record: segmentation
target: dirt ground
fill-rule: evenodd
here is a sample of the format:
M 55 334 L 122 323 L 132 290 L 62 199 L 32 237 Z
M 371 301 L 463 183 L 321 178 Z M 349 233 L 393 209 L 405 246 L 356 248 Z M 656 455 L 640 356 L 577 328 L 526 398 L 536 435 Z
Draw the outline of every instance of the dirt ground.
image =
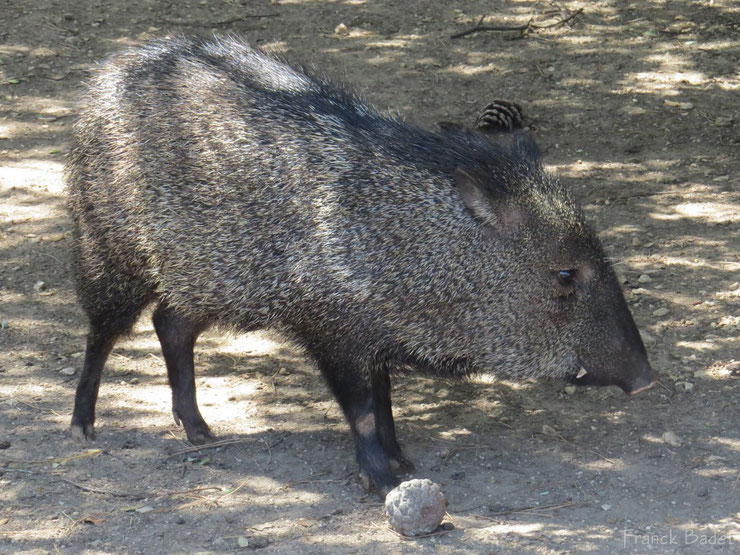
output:
M 740 553 L 740 135 L 740 5 L 733 1 L 608 0 L 561 3 L 521 0 L 427 2 L 291 0 L 266 1 L 16 0 L 0 7 L 0 553 L 130 553 L 260 551 L 280 553 L 715 553 Z M 520 101 L 545 150 L 547 165 L 573 186 L 619 268 L 627 296 L 662 384 L 631 399 L 614 388 L 573 390 L 555 382 L 513 384 L 483 377 L 462 384 L 407 376 L 393 384 L 399 436 L 420 477 L 434 479 L 448 496 L 450 529 L 422 539 L 406 540 L 388 529 L 379 500 L 361 489 L 347 426 L 314 367 L 291 344 L 264 333 L 240 336 L 211 332 L 200 339 L 196 358 L 199 399 L 204 416 L 225 444 L 217 448 L 188 449 L 183 430 L 173 424 L 164 364 L 149 318 L 143 318 L 131 338 L 118 345 L 107 366 L 97 411 L 97 441 L 78 445 L 67 434 L 87 325 L 74 297 L 69 270 L 70 223 L 65 212 L 61 174 L 79 86 L 93 64 L 117 48 L 174 31 L 234 33 L 316 65 L 355 87 L 379 106 L 397 109 L 408 119 L 430 125 L 443 119 L 469 123 L 491 98 Z M 475 25 L 514 26 L 555 23 L 582 8 L 583 12 L 566 23 L 543 29 L 481 32 L 453 40 L 450 35 Z

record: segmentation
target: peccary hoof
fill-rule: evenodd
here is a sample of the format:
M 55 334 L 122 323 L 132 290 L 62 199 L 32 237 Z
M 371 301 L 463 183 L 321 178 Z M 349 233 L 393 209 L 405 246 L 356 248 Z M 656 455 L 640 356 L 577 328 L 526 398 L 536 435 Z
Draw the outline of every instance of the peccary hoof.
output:
M 415 466 L 412 462 L 407 459 L 402 455 L 397 455 L 399 456 L 389 458 L 391 468 L 394 472 L 398 474 L 407 474 L 411 473 L 415 471 Z
M 385 499 L 386 495 L 398 485 L 400 481 L 394 477 L 385 483 L 379 485 L 376 480 L 372 478 L 366 471 L 360 470 L 359 475 L 361 483 L 365 492 L 368 493 L 376 492 L 382 499 Z
M 210 443 L 216 441 L 217 438 L 212 433 L 206 425 L 203 427 L 199 427 L 194 430 L 186 430 L 186 434 L 189 441 L 195 445 L 202 445 Z
M 73 423 L 70 427 L 70 434 L 73 439 L 77 441 L 83 442 L 87 440 L 95 440 L 94 426 L 92 423 L 84 424 Z

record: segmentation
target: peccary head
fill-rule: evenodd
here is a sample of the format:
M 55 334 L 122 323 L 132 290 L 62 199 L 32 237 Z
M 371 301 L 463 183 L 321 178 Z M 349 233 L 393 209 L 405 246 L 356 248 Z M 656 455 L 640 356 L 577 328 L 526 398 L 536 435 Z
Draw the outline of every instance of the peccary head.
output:
M 456 188 L 471 222 L 467 230 L 468 247 L 477 250 L 476 263 L 465 260 L 460 263 L 470 275 L 461 279 L 461 290 L 479 290 L 476 301 L 469 304 L 470 316 L 461 323 L 470 339 L 471 358 L 480 360 L 495 371 L 515 377 L 539 376 L 560 377 L 581 385 L 617 385 L 627 393 L 636 393 L 652 386 L 655 380 L 645 349 L 614 272 L 595 233 L 587 224 L 570 191 L 542 169 L 536 144 L 527 132 L 518 132 L 507 137 L 508 145 L 497 139 L 497 148 L 509 149 L 490 166 L 459 167 L 455 172 Z M 484 260 L 488 267 L 483 271 L 474 266 Z M 466 293 L 461 292 L 459 298 L 464 306 Z

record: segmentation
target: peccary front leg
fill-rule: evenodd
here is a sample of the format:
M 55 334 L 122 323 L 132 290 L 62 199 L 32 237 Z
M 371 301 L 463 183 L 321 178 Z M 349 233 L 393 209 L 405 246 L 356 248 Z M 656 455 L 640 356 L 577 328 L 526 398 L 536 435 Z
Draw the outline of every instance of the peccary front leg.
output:
M 403 454 L 397 441 L 391 403 L 391 386 L 388 365 L 381 365 L 371 373 L 373 397 L 375 405 L 376 425 L 378 438 L 390 461 L 391 467 L 395 472 L 403 474 L 413 472 L 416 468 Z
M 392 470 L 390 458 L 380 439 L 381 435 L 388 441 L 391 436 L 396 449 L 395 434 L 388 436 L 389 413 L 385 415 L 385 409 L 378 406 L 371 382 L 364 373 L 351 363 L 344 363 L 317 357 L 319 366 L 339 403 L 349 424 L 354 441 L 361 480 L 366 491 L 370 491 L 374 487 L 380 495 L 384 496 L 399 483 Z M 392 415 L 390 421 L 390 429 L 393 430 Z M 379 427 L 383 429 L 383 435 L 379 433 Z M 391 405 L 388 399 L 388 411 Z
M 173 402 L 173 414 L 176 424 L 184 426 L 188 440 L 196 445 L 208 443 L 216 439 L 202 417 L 197 406 L 194 373 L 194 358 L 193 351 L 196 340 L 203 327 L 194 323 L 161 304 L 155 311 L 153 319 L 155 329 L 161 345 L 167 368 L 169 382 L 172 390 Z

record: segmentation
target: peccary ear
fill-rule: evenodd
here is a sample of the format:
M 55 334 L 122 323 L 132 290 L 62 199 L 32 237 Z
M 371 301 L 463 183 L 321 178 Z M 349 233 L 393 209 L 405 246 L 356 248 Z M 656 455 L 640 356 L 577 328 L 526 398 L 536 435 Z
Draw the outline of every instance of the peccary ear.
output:
M 486 193 L 482 184 L 482 179 L 475 176 L 459 167 L 455 172 L 456 187 L 464 203 L 476 219 L 480 221 L 496 231 L 514 231 L 524 219 L 524 213 L 518 208 L 509 203 L 493 201 Z

